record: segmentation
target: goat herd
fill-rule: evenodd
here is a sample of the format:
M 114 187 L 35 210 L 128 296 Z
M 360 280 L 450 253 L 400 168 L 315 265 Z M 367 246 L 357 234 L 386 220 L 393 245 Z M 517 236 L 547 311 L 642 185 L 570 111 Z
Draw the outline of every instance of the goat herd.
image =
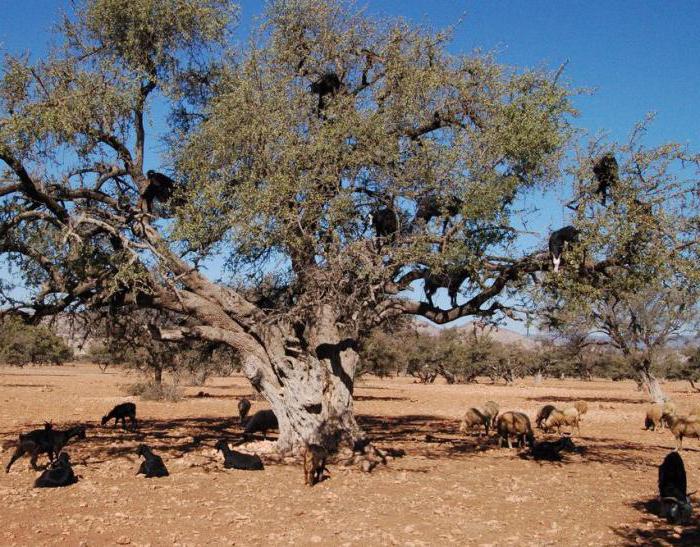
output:
M 562 458 L 561 452 L 572 452 L 577 449 L 571 437 L 574 427 L 579 434 L 581 417 L 589 411 L 586 401 L 578 401 L 574 405 L 559 409 L 550 404 L 543 406 L 538 412 L 535 420 L 537 428 L 547 431 L 556 429 L 559 434 L 563 426 L 571 427 L 570 434 L 561 436 L 558 440 L 536 442 L 529 417 L 522 412 L 508 411 L 499 415 L 499 405 L 489 400 L 484 406 L 468 408 L 461 422 L 459 430 L 464 434 L 483 427 L 488 437 L 490 430 L 496 430 L 501 448 L 505 444 L 512 449 L 514 440 L 518 447 L 527 448 L 520 457 L 559 462 Z M 695 408 L 686 416 L 679 416 L 675 403 L 669 402 L 648 407 L 645 418 L 645 429 L 660 430 L 667 426 L 677 440 L 677 450 L 668 454 L 659 468 L 658 478 L 660 513 L 673 523 L 687 523 L 692 512 L 683 460 L 679 454 L 684 437 L 700 437 L 700 407 Z M 63 449 L 71 439 L 86 439 L 85 426 L 72 427 L 66 430 L 57 430 L 48 422 L 43 428 L 19 435 L 17 447 L 6 467 L 7 473 L 15 461 L 25 454 L 29 455 L 32 468 L 38 470 L 36 463 L 39 454 L 46 454 L 50 462 L 34 483 L 34 487 L 60 487 L 74 484 L 78 479 L 72 469 L 69 456 Z M 249 440 L 253 434 L 262 432 L 265 437 L 268 430 L 278 429 L 277 418 L 271 410 L 261 410 L 248 417 L 251 404 L 246 398 L 238 401 L 239 416 L 245 440 Z M 313 444 L 307 446 L 303 456 L 304 478 L 306 484 L 311 486 L 323 480 L 329 453 L 321 446 Z M 264 466 L 260 456 L 231 450 L 226 440 L 220 439 L 213 447 L 223 454 L 225 469 L 263 470 Z M 145 444 L 139 444 L 136 453 L 144 459 L 137 472 L 148 478 L 168 476 L 168 471 L 161 457 L 157 455 Z M 103 427 L 112 419 L 115 428 L 121 420 L 122 428 L 127 430 L 127 418 L 132 429 L 137 429 L 136 406 L 133 402 L 116 405 L 101 421 Z
M 700 437 L 700 407 L 695 407 L 687 416 L 680 416 L 674 403 L 669 401 L 663 404 L 654 404 L 647 408 L 645 419 L 645 429 L 650 430 L 662 429 L 667 426 L 673 434 L 677 442 L 676 451 L 670 452 L 659 467 L 658 478 L 660 514 L 673 523 L 688 523 L 692 513 L 691 501 L 688 493 L 685 467 L 679 452 L 682 448 L 683 437 Z M 570 436 L 565 435 L 556 441 L 536 442 L 529 417 L 521 412 L 509 411 L 498 416 L 499 405 L 492 401 L 488 401 L 481 407 L 472 407 L 467 410 L 460 424 L 460 432 L 465 434 L 475 428 L 484 427 L 487 437 L 490 429 L 496 428 L 500 447 L 507 443 L 508 448 L 512 448 L 512 438 L 516 441 L 517 446 L 529 449 L 521 455 L 525 458 L 531 457 L 536 460 L 561 461 L 563 451 L 573 452 L 577 449 Z M 536 426 L 545 431 L 556 429 L 559 434 L 563 426 L 569 426 L 572 434 L 574 427 L 580 435 L 580 422 L 583 415 L 587 413 L 589 407 L 585 401 L 577 401 L 574 405 L 559 409 L 550 404 L 543 406 L 536 415 Z

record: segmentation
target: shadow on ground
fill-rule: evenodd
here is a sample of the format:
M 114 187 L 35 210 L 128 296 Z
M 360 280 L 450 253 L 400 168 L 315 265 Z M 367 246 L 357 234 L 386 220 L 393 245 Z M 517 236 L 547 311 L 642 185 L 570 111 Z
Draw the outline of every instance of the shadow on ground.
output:
M 591 397 L 579 396 L 575 397 L 561 396 L 540 396 L 536 397 L 528 397 L 527 400 L 545 403 L 564 402 L 573 403 L 577 401 L 604 403 L 614 403 L 637 404 L 648 404 L 648 401 L 634 399 L 621 397 Z
M 634 526 L 625 526 L 613 528 L 613 532 L 621 539 L 622 545 L 629 546 L 645 545 L 656 546 L 679 545 L 700 545 L 700 521 L 695 515 L 688 525 L 681 526 L 669 524 L 659 516 L 659 504 L 656 498 L 633 502 L 629 505 L 643 514 L 641 524 Z

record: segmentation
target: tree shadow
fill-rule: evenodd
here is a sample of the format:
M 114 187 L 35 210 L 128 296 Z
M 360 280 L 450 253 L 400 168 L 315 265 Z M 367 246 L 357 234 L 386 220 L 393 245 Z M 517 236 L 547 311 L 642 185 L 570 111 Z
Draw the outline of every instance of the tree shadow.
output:
M 383 396 L 361 395 L 354 395 L 353 400 L 356 401 L 407 401 L 410 399 L 406 397 L 390 396 Z
M 617 397 L 609 396 L 611 397 L 583 396 L 578 397 L 564 396 L 539 396 L 535 397 L 527 397 L 526 400 L 545 403 L 562 402 L 566 402 L 573 403 L 579 401 L 605 403 L 645 404 L 648 404 L 648 401 L 631 399 L 622 397 Z
M 23 384 L 17 383 L 15 384 L 0 384 L 0 388 L 7 388 L 5 387 L 14 388 L 32 388 L 41 389 L 47 386 L 40 384 Z M 52 386 L 51 389 L 55 389 Z
M 670 524 L 660 517 L 660 505 L 657 498 L 652 498 L 645 500 L 638 500 L 627 505 L 642 513 L 642 521 L 634 526 L 623 526 L 612 528 L 613 532 L 623 541 L 622 545 L 629 546 L 645 545 L 656 546 L 681 545 L 700 545 L 700 520 L 694 515 L 689 524 L 682 526 Z

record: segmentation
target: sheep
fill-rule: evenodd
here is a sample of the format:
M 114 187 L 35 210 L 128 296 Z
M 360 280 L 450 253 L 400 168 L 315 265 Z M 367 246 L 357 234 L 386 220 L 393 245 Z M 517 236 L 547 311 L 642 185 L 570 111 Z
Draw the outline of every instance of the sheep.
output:
M 465 414 L 460 425 L 460 432 L 466 435 L 468 431 L 476 427 L 484 426 L 487 436 L 489 431 L 489 426 L 491 421 L 491 417 L 486 415 L 480 410 L 476 408 L 469 408 Z
M 663 429 L 665 425 L 670 426 L 671 419 L 676 413 L 676 408 L 675 404 L 671 402 L 662 404 L 654 404 L 647 407 L 645 419 L 645 429 L 655 431 L 657 427 L 661 430 Z
M 328 456 L 328 451 L 322 446 L 315 444 L 311 444 L 306 447 L 304 454 L 304 470 L 305 484 L 311 486 L 323 480 L 323 475 L 326 468 L 326 463 Z
M 50 461 L 53 461 L 60 453 L 65 445 L 74 437 L 81 439 L 86 439 L 85 426 L 76 426 L 64 431 L 55 431 L 49 423 L 42 429 L 34 430 L 26 434 L 20 434 L 17 448 L 6 467 L 6 473 L 9 473 L 11 467 L 16 460 L 26 453 L 31 455 L 30 462 L 34 470 L 38 470 L 36 463 L 38 456 L 43 453 L 47 454 Z
M 556 427 L 559 434 L 563 425 L 571 426 L 573 432 L 574 425 L 577 429 L 578 434 L 580 434 L 580 417 L 578 411 L 574 407 L 569 407 L 562 410 L 553 410 L 544 422 L 544 430 L 547 431 L 555 427 Z
M 498 418 L 497 425 L 497 429 L 499 436 L 499 446 L 503 446 L 503 441 L 507 441 L 508 447 L 512 449 L 511 436 L 516 438 L 520 447 L 526 444 L 530 446 L 534 446 L 534 437 L 528 416 L 522 413 L 510 411 L 503 414 Z
M 165 477 L 169 475 L 169 473 L 161 457 L 154 454 L 150 448 L 144 444 L 140 444 L 137 449 L 137 454 L 145 459 L 143 460 L 136 474 L 136 475 L 143 474 L 146 478 Z
M 578 412 L 580 417 L 588 412 L 588 405 L 586 401 L 580 401 L 576 401 L 574 404 L 574 409 L 575 407 Z
M 553 442 L 551 441 L 546 441 L 537 443 L 530 448 L 530 455 L 536 460 L 560 461 L 562 458 L 560 452 L 563 451 L 574 451 L 576 448 L 573 442 L 569 436 L 563 436 L 558 440 Z
M 677 442 L 677 451 L 682 450 L 682 442 L 684 437 L 693 437 L 700 438 L 700 419 L 696 416 L 680 417 L 674 416 L 670 418 L 670 428 Z
M 240 421 L 241 424 L 244 424 L 245 419 L 249 412 L 251 407 L 251 404 L 249 400 L 245 398 L 241 398 L 238 402 L 238 409 Z
M 35 481 L 34 487 L 39 488 L 51 488 L 68 486 L 77 482 L 78 480 L 73 471 L 70 463 L 68 454 L 65 452 L 61 452 L 55 461 L 50 464 Z
M 556 406 L 550 404 L 542 407 L 539 411 L 536 418 L 536 427 L 543 430 L 543 425 L 544 421 L 548 418 L 552 411 L 556 410 Z
M 691 501 L 687 491 L 687 483 L 686 474 L 682 458 L 678 452 L 673 451 L 668 454 L 658 469 L 658 478 L 659 498 L 661 509 L 660 516 L 665 517 L 670 524 L 688 524 L 692 511 Z
M 101 425 L 104 427 L 109 420 L 114 419 L 114 428 L 116 428 L 118 421 L 122 420 L 122 429 L 127 430 L 126 421 L 127 416 L 130 421 L 132 429 L 135 429 L 137 424 L 136 417 L 136 405 L 131 402 L 125 402 L 117 405 L 106 415 L 101 418 Z
M 221 451 L 224 457 L 224 466 L 226 469 L 255 470 L 264 470 L 264 466 L 262 461 L 259 456 L 246 454 L 236 451 L 232 451 L 225 440 L 221 439 L 215 444 L 215 449 Z
M 254 433 L 261 432 L 263 433 L 263 437 L 266 438 L 267 429 L 278 429 L 279 427 L 277 418 L 272 410 L 262 410 L 255 413 L 246 423 L 244 431 L 244 436 L 249 439 Z
M 495 428 L 499 410 L 499 406 L 496 402 L 492 401 L 487 401 L 482 408 L 482 413 L 490 418 L 490 427 Z

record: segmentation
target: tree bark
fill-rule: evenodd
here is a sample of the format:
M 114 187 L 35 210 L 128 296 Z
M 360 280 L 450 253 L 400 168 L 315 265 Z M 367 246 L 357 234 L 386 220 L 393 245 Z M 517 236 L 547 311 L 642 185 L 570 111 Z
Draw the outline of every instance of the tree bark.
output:
M 640 368 L 638 371 L 640 382 L 648 394 L 652 402 L 659 403 L 663 403 L 666 399 L 660 384 L 656 378 L 648 369 Z
M 163 384 L 162 383 L 162 371 L 163 373 L 162 367 L 156 366 L 154 369 L 154 382 L 159 385 Z

